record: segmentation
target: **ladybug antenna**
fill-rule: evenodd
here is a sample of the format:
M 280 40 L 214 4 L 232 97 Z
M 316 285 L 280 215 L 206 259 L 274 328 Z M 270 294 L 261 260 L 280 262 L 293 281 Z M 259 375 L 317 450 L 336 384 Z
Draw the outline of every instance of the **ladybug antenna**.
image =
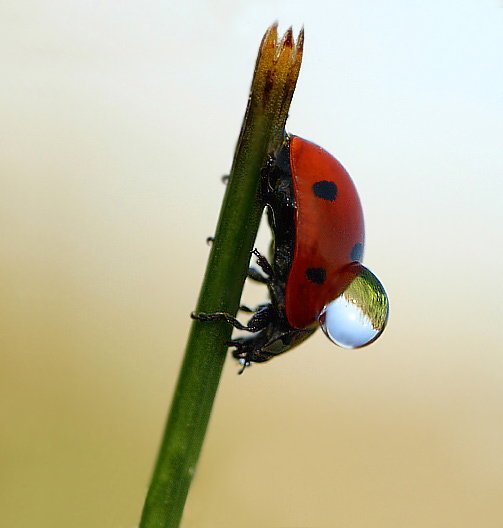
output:
M 242 359 L 240 360 L 242 364 L 242 368 L 239 370 L 238 375 L 241 375 L 245 370 L 245 369 L 251 365 L 251 362 L 245 359 Z

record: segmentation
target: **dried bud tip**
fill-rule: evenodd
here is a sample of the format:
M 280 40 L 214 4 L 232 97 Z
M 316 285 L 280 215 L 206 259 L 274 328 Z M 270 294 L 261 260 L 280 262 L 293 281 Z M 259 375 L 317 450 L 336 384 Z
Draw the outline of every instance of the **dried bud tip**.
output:
M 292 48 L 293 44 L 293 33 L 291 25 L 286 32 L 283 38 L 282 47 L 285 48 Z
M 299 33 L 297 41 L 297 51 L 303 52 L 304 38 L 304 27 L 303 25 Z

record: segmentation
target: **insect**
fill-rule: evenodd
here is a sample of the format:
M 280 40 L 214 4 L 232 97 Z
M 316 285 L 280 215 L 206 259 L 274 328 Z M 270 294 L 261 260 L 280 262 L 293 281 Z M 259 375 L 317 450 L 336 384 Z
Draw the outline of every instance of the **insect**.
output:
M 271 301 L 253 310 L 244 308 L 253 314 L 246 326 L 227 313 L 192 314 L 193 318 L 205 321 L 225 320 L 238 329 L 248 331 L 251 335 L 230 340 L 227 344 L 235 348 L 233 355 L 243 366 L 240 373 L 252 363 L 264 362 L 293 348 L 311 336 L 319 326 L 334 343 L 345 348 L 357 348 L 368 345 L 380 336 L 387 323 L 389 308 L 386 292 L 377 278 L 361 264 L 364 247 L 364 220 L 359 196 L 349 175 L 340 163 L 324 149 L 297 136 L 287 136 L 275 159 L 271 159 L 262 172 L 262 193 L 273 237 L 271 248 L 270 262 L 255 249 L 254 253 L 261 271 L 251 268 L 248 275 L 252 279 L 267 284 Z

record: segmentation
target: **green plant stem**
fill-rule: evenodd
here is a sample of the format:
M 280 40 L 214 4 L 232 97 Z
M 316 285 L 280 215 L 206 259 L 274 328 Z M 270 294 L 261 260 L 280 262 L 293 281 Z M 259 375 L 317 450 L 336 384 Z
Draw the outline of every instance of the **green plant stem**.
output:
M 280 46 L 276 42 L 276 24 L 266 33 L 259 52 L 252 89 L 216 231 L 196 311 L 212 313 L 221 311 L 236 314 L 263 208 L 260 196 L 260 170 L 271 148 L 278 147 L 280 140 L 278 130 L 283 130 L 299 69 L 302 49 L 293 49 L 291 30 L 287 32 Z M 162 443 L 141 518 L 140 528 L 173 528 L 179 526 L 186 498 L 201 449 L 227 351 L 226 341 L 230 340 L 232 329 L 226 322 L 203 322 L 195 320 L 192 325 L 183 362 L 171 406 Z M 272 86 L 265 83 L 279 63 L 280 69 Z M 291 55 L 282 58 L 285 46 Z

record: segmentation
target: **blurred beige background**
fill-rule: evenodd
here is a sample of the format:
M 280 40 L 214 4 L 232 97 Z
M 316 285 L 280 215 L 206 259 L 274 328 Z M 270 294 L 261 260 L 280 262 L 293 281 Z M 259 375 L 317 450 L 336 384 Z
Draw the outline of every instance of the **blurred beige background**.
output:
M 288 124 L 289 130 L 325 147 L 347 167 L 361 193 L 367 224 L 366 264 L 385 283 L 391 302 L 390 324 L 384 336 L 369 349 L 350 352 L 335 348 L 319 333 L 299 349 L 237 377 L 238 364 L 227 361 L 199 466 L 187 505 L 183 527 L 297 528 L 332 527 L 501 527 L 503 523 L 503 445 L 502 263 L 503 11 L 496 0 L 427 0 L 423 2 L 221 1 L 46 1 L 4 2 L 0 8 L 0 417 L 0 527 L 136 527 L 185 343 L 208 253 L 205 238 L 213 233 L 224 188 L 219 178 L 229 170 L 245 107 L 258 44 L 269 23 L 278 18 L 281 33 L 292 23 L 296 34 L 305 23 L 305 57 Z M 252 304 L 265 298 L 260 286 L 247 288 L 243 297 Z M 263 230 L 257 245 L 265 251 L 269 234 Z

